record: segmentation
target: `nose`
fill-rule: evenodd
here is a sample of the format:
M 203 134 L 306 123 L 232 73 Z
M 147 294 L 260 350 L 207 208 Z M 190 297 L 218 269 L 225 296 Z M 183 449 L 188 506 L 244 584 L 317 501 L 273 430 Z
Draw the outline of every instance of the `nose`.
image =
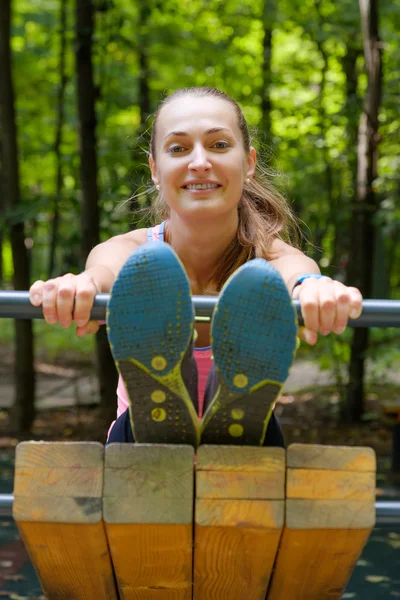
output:
M 190 162 L 188 166 L 190 170 L 197 171 L 205 171 L 210 169 L 212 165 L 211 165 L 206 149 L 202 145 L 198 145 L 193 148 L 193 151 L 190 158 Z

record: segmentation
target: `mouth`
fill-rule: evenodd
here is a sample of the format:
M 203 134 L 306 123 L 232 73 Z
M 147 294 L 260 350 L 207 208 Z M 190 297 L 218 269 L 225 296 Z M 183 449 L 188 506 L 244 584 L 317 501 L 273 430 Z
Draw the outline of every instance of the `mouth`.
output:
M 220 184 L 214 183 L 194 183 L 192 184 L 188 184 L 183 186 L 183 189 L 186 189 L 192 191 L 196 191 L 213 190 L 222 187 Z

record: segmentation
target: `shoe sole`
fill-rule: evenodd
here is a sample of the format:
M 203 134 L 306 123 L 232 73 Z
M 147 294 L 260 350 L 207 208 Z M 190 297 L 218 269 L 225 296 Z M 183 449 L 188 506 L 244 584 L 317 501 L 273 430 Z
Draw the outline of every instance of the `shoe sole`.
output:
M 263 259 L 254 259 L 241 267 L 226 283 L 219 298 L 211 323 L 211 336 L 214 360 L 219 378 L 218 390 L 203 416 L 201 443 L 210 444 L 262 445 L 273 409 L 294 358 L 297 344 L 297 316 L 286 287 L 279 273 Z
M 194 326 L 194 316 L 189 283 L 179 259 L 167 244 L 159 242 L 142 245 L 128 258 L 113 285 L 107 310 L 107 332 L 113 356 L 126 388 L 129 400 L 131 425 L 135 441 L 142 443 L 166 443 L 198 445 L 199 437 L 199 427 L 197 414 L 181 374 L 182 361 L 192 339 Z

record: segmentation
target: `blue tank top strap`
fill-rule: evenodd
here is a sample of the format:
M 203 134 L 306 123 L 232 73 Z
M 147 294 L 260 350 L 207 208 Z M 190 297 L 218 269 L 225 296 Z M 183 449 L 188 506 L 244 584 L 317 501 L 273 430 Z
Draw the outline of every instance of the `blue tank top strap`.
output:
M 158 234 L 158 241 L 164 242 L 164 237 L 165 223 L 166 223 L 168 219 L 164 221 L 159 225 L 159 226 L 157 234 Z M 152 242 L 156 240 L 153 239 L 153 229 L 155 229 L 151 227 L 147 229 L 147 234 L 148 242 Z
M 159 236 L 159 241 L 164 242 L 164 233 L 165 225 L 166 221 L 163 221 L 160 226 L 158 234 Z

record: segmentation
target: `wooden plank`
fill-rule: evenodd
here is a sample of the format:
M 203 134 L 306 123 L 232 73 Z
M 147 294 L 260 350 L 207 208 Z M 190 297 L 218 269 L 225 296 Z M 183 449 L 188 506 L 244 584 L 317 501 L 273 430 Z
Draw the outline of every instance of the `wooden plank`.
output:
M 215 472 L 209 471 L 197 471 L 196 484 L 196 492 L 197 498 L 245 499 L 277 499 L 281 498 L 281 491 L 284 487 L 285 481 L 285 476 L 284 469 L 280 472 L 271 472 L 263 473 L 259 471 L 251 471 L 235 472 L 231 471 L 223 472 L 219 470 Z
M 159 598 L 163 600 L 192 600 L 192 581 L 194 450 L 191 446 L 138 444 L 111 444 L 106 447 L 103 501 L 103 510 L 108 540 L 121 600 L 154 600 Z
M 345 448 L 323 447 L 313 446 L 307 448 L 303 445 L 294 444 L 288 448 L 288 467 L 286 513 L 286 520 L 273 575 L 267 595 L 268 600 L 280 600 L 284 598 L 295 598 L 299 600 L 335 600 L 341 597 L 357 561 L 375 523 L 375 474 L 370 470 L 376 463 L 370 449 L 349 448 L 347 457 Z M 339 468 L 334 468 L 336 458 Z
M 104 447 L 98 443 L 68 443 L 24 442 L 17 446 L 16 457 L 13 515 L 47 598 L 51 600 L 70 598 L 81 600 L 94 597 L 100 600 L 117 600 L 115 581 L 102 518 L 102 502 Z
M 196 523 L 201 526 L 216 526 L 243 527 L 275 529 L 283 527 L 284 519 L 285 502 L 281 500 L 277 501 L 275 500 L 269 501 L 240 500 L 233 502 L 230 500 L 198 499 L 196 503 Z
M 310 444 L 291 444 L 287 450 L 287 468 L 328 469 L 333 469 L 337 471 L 366 472 L 376 472 L 376 457 L 372 448 L 364 447 L 325 446 Z
M 287 499 L 286 504 L 286 524 L 289 529 L 317 529 L 321 528 L 334 529 L 358 529 L 365 528 L 370 529 L 374 527 L 376 518 L 374 501 L 368 500 L 347 500 L 343 501 L 339 500 L 309 500 Z
M 37 574 L 47 600 L 86 600 L 94 598 L 101 600 L 117 600 L 116 586 L 105 534 L 103 523 L 80 524 L 48 522 L 25 522 L 17 522 L 20 533 Z
M 374 473 L 361 472 L 355 473 L 344 471 L 308 469 L 287 469 L 287 498 L 309 499 L 368 500 L 375 495 L 376 480 Z
M 195 545 L 194 576 L 194 597 L 198 600 L 264 600 L 275 558 L 284 521 L 284 479 L 285 459 L 283 450 L 275 448 L 200 446 L 197 456 L 196 471 Z
M 243 472 L 243 470 L 263 473 L 276 472 L 281 472 L 286 463 L 284 448 L 262 448 L 250 446 L 242 446 L 240 454 L 232 451 L 232 445 L 226 446 L 201 445 L 197 450 L 196 472 L 203 471 L 210 471 L 214 472 L 219 471 L 232 471 Z
M 337 600 L 341 598 L 362 550 L 370 534 L 370 530 L 339 529 L 335 530 L 325 529 L 291 531 L 285 527 L 281 542 L 268 596 L 268 600 Z

